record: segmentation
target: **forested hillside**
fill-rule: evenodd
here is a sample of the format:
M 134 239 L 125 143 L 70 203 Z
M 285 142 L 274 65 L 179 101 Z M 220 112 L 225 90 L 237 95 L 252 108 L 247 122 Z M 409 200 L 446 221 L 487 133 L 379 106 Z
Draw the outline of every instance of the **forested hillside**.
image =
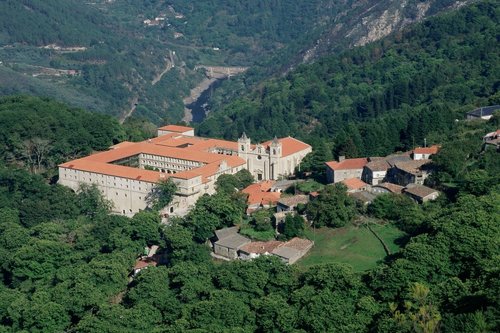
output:
M 409 333 L 417 331 L 450 333 L 495 332 L 500 328 L 498 296 L 498 265 L 500 226 L 498 151 L 482 148 L 482 135 L 499 127 L 499 119 L 497 115 L 488 122 L 457 122 L 434 160 L 438 170 L 432 181 L 444 191 L 440 200 L 420 206 L 395 195 L 380 196 L 367 209 L 369 214 L 409 234 L 402 241 L 402 250 L 389 256 L 374 269 L 357 273 L 347 264 L 330 263 L 301 269 L 284 264 L 276 258 L 263 257 L 252 261 L 214 262 L 205 243 L 215 229 L 241 222 L 244 218 L 244 202 L 233 187 L 220 187 L 216 195 L 203 197 L 188 215 L 167 227 L 160 225 L 157 211 L 144 211 L 131 218 L 109 214 L 109 204 L 94 187 L 85 187 L 77 194 L 61 186 L 48 184 L 47 180 L 7 161 L 0 168 L 0 252 L 3 259 L 0 265 L 0 331 L 58 332 L 65 331 L 92 332 L 391 332 Z M 100 132 L 98 141 L 88 143 L 88 149 L 101 148 L 125 131 L 115 121 L 100 129 L 88 125 L 107 121 L 105 117 L 87 113 L 75 117 L 75 111 L 53 101 L 21 97 L 2 99 L 0 112 L 6 120 L 18 113 L 23 133 L 52 138 L 53 147 L 66 146 L 69 132 L 81 127 L 79 133 L 84 137 L 93 130 Z M 147 245 L 160 245 L 162 249 L 161 265 L 143 270 L 133 279 L 128 278 L 135 260 Z M 20 130 L 14 122 L 2 121 L 10 137 Z M 366 214 L 365 209 L 351 207 L 354 215 Z M 48 159 L 57 160 L 60 156 L 49 150 Z M 51 114 L 67 121 L 58 123 Z
M 251 93 L 230 103 L 217 112 L 213 112 L 199 128 L 201 135 L 236 138 L 244 131 L 257 141 L 273 135 L 282 136 L 293 135 L 313 142 L 318 139 L 335 143 L 334 153 L 353 157 L 382 154 L 423 144 L 423 140 L 431 133 L 448 134 L 454 119 L 463 119 L 465 112 L 479 105 L 498 104 L 498 95 L 500 67 L 498 36 L 499 30 L 499 8 L 495 2 L 486 1 L 455 12 L 430 19 L 403 32 L 369 45 L 319 60 L 316 64 L 300 67 L 283 78 L 267 81 Z M 439 142 L 438 137 L 434 136 L 427 142 Z
M 306 53 L 309 61 L 324 53 L 341 50 L 360 43 L 377 39 L 408 24 L 443 10 L 453 9 L 456 2 L 451 0 L 405 1 L 338 1 L 324 0 L 302 1 L 199 1 L 188 3 L 184 1 L 104 1 L 86 2 L 67 0 L 7 0 L 0 3 L 0 10 L 4 18 L 0 25 L 0 94 L 26 93 L 39 96 L 48 96 L 62 100 L 71 105 L 116 116 L 123 120 L 131 114 L 145 117 L 157 124 L 167 121 L 178 121 L 183 117 L 184 107 L 183 98 L 206 77 L 203 69 L 195 70 L 196 66 L 250 66 L 247 74 L 226 89 L 226 99 L 269 76 L 284 71 L 303 61 Z

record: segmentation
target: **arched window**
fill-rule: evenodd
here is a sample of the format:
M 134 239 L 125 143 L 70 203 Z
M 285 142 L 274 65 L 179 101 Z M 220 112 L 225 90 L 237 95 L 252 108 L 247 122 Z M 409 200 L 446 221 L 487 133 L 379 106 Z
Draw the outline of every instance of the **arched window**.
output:
M 244 151 L 245 149 L 244 145 L 241 145 L 241 150 Z

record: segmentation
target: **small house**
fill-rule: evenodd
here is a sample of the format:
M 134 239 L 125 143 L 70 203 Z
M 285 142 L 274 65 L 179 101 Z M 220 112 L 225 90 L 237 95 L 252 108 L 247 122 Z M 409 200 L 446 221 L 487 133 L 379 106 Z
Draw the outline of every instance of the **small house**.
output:
M 268 208 L 276 205 L 281 196 L 281 192 L 269 192 L 272 186 L 276 181 L 271 180 L 253 184 L 252 184 L 241 191 L 248 195 L 247 200 L 247 215 L 258 209 L 263 208 Z
M 415 160 L 400 162 L 395 163 L 394 167 L 389 170 L 387 177 L 391 182 L 403 186 L 410 184 L 416 184 L 423 185 L 424 181 L 430 174 L 430 160 L 421 159 L 419 160 Z
M 466 119 L 469 120 L 480 119 L 485 120 L 489 120 L 497 110 L 500 110 L 500 105 L 493 105 L 495 106 L 491 106 L 481 107 L 471 111 L 466 114 Z
M 412 156 L 413 160 L 425 160 L 430 158 L 430 156 L 437 154 L 441 146 L 437 145 L 432 145 L 434 146 L 426 147 L 419 147 L 415 148 L 412 152 Z
M 385 182 L 371 187 L 371 192 L 375 194 L 382 194 L 387 193 L 402 194 L 404 187 L 402 186 L 387 182 Z
M 294 211 L 299 204 L 307 204 L 309 201 L 309 196 L 307 195 L 293 195 L 295 196 L 281 198 L 278 202 L 277 205 L 277 212 L 290 211 Z
M 283 242 L 274 240 L 274 241 L 261 242 L 261 241 L 252 242 L 241 247 L 239 254 L 240 255 L 240 259 L 245 260 L 253 259 L 258 257 L 262 255 L 271 255 L 274 250 L 279 246 L 283 245 Z
M 326 171 L 327 179 L 328 183 L 336 183 L 342 181 L 346 179 L 355 178 L 361 178 L 364 166 L 368 163 L 368 158 L 360 158 L 346 159 L 341 155 L 337 161 L 326 162 Z
M 369 204 L 375 199 L 376 195 L 367 191 L 361 191 L 357 192 L 349 193 L 347 194 L 356 200 L 356 201 L 360 202 L 364 205 L 368 205 Z
M 440 194 L 439 191 L 433 189 L 423 185 L 419 185 L 415 184 L 416 185 L 409 186 L 404 189 L 403 193 L 419 203 L 424 203 L 431 200 L 435 200 Z
M 351 178 L 341 181 L 342 185 L 343 183 L 347 188 L 347 192 L 352 193 L 350 192 L 355 192 L 367 190 L 369 186 L 368 184 L 357 178 Z
M 271 253 L 282 259 L 285 263 L 289 264 L 293 264 L 307 253 L 311 249 L 315 242 L 309 240 L 296 237 L 288 241 L 275 248 Z
M 214 253 L 223 257 L 230 259 L 237 259 L 240 248 L 247 244 L 251 242 L 249 239 L 243 236 L 238 233 L 239 227 L 235 226 L 218 230 L 215 231 L 215 235 L 217 239 L 213 244 Z

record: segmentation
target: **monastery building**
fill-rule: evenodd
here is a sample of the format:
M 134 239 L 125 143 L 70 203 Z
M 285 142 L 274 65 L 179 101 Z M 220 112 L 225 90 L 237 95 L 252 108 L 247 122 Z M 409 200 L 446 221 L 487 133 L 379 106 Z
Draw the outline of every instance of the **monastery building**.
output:
M 76 191 L 81 184 L 96 184 L 106 198 L 112 201 L 114 205 L 113 211 L 120 214 L 131 216 L 147 207 L 147 197 L 157 182 L 171 178 L 177 186 L 177 191 L 172 202 L 163 211 L 168 214 L 184 215 L 202 194 L 214 194 L 216 178 L 223 174 L 234 174 L 243 169 L 249 170 L 256 180 L 275 180 L 292 174 L 301 161 L 312 149 L 310 145 L 290 137 L 273 140 L 254 145 L 245 134 L 236 142 L 194 136 L 194 129 L 190 127 L 171 125 L 158 128 L 158 137 L 137 143 L 125 142 L 112 146 L 108 151 L 100 152 L 59 165 L 59 183 L 69 187 Z

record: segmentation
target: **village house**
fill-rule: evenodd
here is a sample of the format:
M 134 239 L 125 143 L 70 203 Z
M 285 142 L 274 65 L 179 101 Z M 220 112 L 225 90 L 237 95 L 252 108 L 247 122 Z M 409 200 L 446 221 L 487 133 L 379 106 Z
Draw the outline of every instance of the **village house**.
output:
M 309 199 L 308 195 L 295 195 L 288 197 L 284 197 L 279 200 L 277 204 L 277 212 L 290 212 L 294 211 L 299 204 L 303 204 L 304 205 L 308 203 Z
M 362 191 L 368 190 L 369 186 L 368 184 L 357 178 L 351 178 L 341 181 L 341 183 L 345 185 L 348 193 Z
M 275 249 L 284 243 L 280 241 L 269 241 L 265 242 L 259 241 L 255 241 L 257 242 L 252 242 L 241 247 L 239 253 L 239 258 L 243 260 L 247 260 L 254 259 L 262 255 L 272 255 L 272 253 Z
M 498 150 L 500 146 L 500 129 L 493 132 L 488 133 L 483 137 L 484 147 L 485 149 L 494 148 Z
M 251 240 L 243 236 L 238 233 L 239 228 L 236 226 L 217 230 L 215 232 L 215 236 L 217 240 L 213 244 L 214 254 L 230 259 L 237 259 L 239 255 L 238 251 L 245 245 L 250 243 Z
M 497 110 L 500 110 L 500 105 L 493 105 L 495 106 L 491 106 L 481 107 L 476 109 L 469 112 L 467 112 L 466 117 L 467 120 L 472 120 L 476 119 L 489 120 Z
M 345 159 L 344 156 L 340 156 L 338 161 L 334 161 L 326 162 L 326 167 L 327 183 L 336 183 L 342 181 L 346 179 L 355 178 L 361 178 L 364 166 L 368 163 L 368 158 L 361 158 Z
M 67 186 L 77 191 L 81 184 L 95 184 L 107 199 L 113 203 L 113 213 L 130 216 L 148 207 L 148 197 L 157 183 L 171 179 L 177 186 L 177 191 L 172 201 L 163 211 L 164 216 L 185 215 L 201 195 L 215 193 L 215 182 L 221 174 L 234 174 L 243 169 L 247 169 L 258 180 L 274 180 L 291 175 L 302 160 L 312 150 L 311 146 L 290 137 L 272 140 L 253 146 L 245 134 L 236 142 L 198 137 L 194 136 L 194 129 L 186 126 L 169 125 L 158 128 L 158 137 L 140 142 L 123 142 L 112 147 L 107 151 L 97 153 L 59 165 L 59 184 Z
M 315 242 L 309 240 L 296 237 L 275 248 L 272 252 L 273 255 L 277 256 L 282 259 L 285 263 L 290 264 L 294 263 L 301 258 L 311 249 Z
M 400 162 L 395 163 L 394 167 L 388 171 L 387 178 L 391 182 L 403 186 L 410 184 L 416 184 L 423 185 L 425 179 L 429 176 L 431 172 L 430 167 L 430 160 L 414 160 L 410 161 Z
M 359 192 L 354 192 L 348 193 L 348 195 L 357 201 L 364 205 L 368 205 L 369 204 L 376 198 L 376 194 L 366 191 L 357 191 Z
M 386 157 L 370 157 L 368 162 L 364 167 L 361 179 L 368 184 L 372 185 L 376 185 L 384 181 L 386 177 L 388 170 L 394 166 L 397 162 L 401 162 L 410 161 L 411 159 L 408 153 L 398 154 L 390 155 Z
M 412 152 L 412 156 L 413 160 L 425 160 L 430 158 L 430 156 L 437 154 L 441 146 L 437 145 L 432 145 L 434 146 L 426 147 L 421 147 L 415 148 Z
M 293 264 L 310 250 L 314 244 L 312 241 L 295 237 L 295 238 L 285 242 L 273 240 L 265 242 L 259 241 L 252 241 L 245 237 L 238 234 L 238 226 L 215 230 L 215 239 L 213 245 L 214 254 L 220 258 L 232 260 L 238 259 L 245 260 L 249 260 L 254 259 L 262 255 L 273 255 L 278 257 L 288 264 Z
M 388 182 L 384 182 L 377 185 L 372 186 L 371 188 L 371 192 L 377 195 L 378 194 L 391 193 L 398 194 L 402 194 L 402 192 L 404 188 L 404 186 L 402 186 L 394 184 Z
M 433 189 L 426 186 L 420 185 L 414 184 L 416 185 L 407 186 L 403 191 L 403 193 L 419 203 L 424 203 L 431 200 L 435 200 L 439 195 L 439 191 Z
M 271 188 L 276 181 L 270 180 L 262 182 L 252 184 L 241 191 L 248 195 L 247 200 L 247 215 L 261 208 L 268 208 L 276 206 L 277 203 L 281 196 L 281 192 L 270 192 Z
M 132 272 L 132 277 L 134 277 L 142 270 L 152 266 L 152 267 L 156 267 L 159 262 L 160 258 L 157 254 L 159 247 L 158 245 L 153 245 L 150 247 L 148 247 L 144 250 L 146 250 L 145 255 L 140 257 L 141 258 L 137 259 Z

